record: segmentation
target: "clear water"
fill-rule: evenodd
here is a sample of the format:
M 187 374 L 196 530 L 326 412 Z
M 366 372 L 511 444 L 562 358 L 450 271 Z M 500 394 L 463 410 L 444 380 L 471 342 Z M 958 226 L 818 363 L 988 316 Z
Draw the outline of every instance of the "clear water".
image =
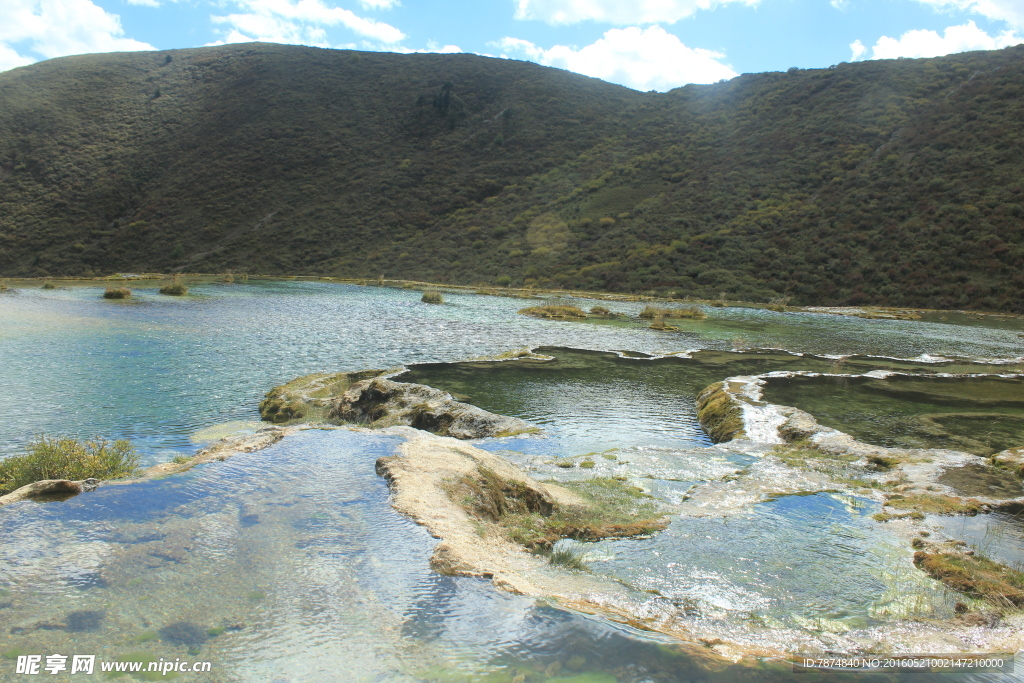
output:
M 730 375 L 785 369 L 827 370 L 833 360 L 780 353 L 724 354 L 733 344 L 785 348 L 804 353 L 863 354 L 845 362 L 858 367 L 926 368 L 865 355 L 1013 358 L 1022 352 L 1015 329 L 782 314 L 746 309 L 708 309 L 711 317 L 670 335 L 649 331 L 641 323 L 601 324 L 544 321 L 515 315 L 525 301 L 453 294 L 443 306 L 421 304 L 418 292 L 296 281 L 194 285 L 193 296 L 176 299 L 138 290 L 134 302 L 103 301 L 98 288 L 23 289 L 0 296 L 0 390 L 5 414 L 0 453 L 16 453 L 34 432 L 133 438 L 151 462 L 195 450 L 203 440 L 246 425 L 214 426 L 255 419 L 258 400 L 272 386 L 307 372 L 418 364 L 407 377 L 459 393 L 485 408 L 525 417 L 545 427 L 545 436 L 482 441 L 542 477 L 620 476 L 639 484 L 680 511 L 667 532 L 648 539 L 594 543 L 588 551 L 592 568 L 635 587 L 634 607 L 696 631 L 726 628 L 755 644 L 770 624 L 798 630 L 804 618 L 826 618 L 857 626 L 886 618 L 886 607 L 901 595 L 924 596 L 931 609 L 944 609 L 943 600 L 927 598 L 934 587 L 883 569 L 908 552 L 871 533 L 870 505 L 826 494 L 779 497 L 730 518 L 690 516 L 684 498 L 692 488 L 757 469 L 758 454 L 711 448 L 693 418 L 693 395 L 706 384 Z M 351 680 L 408 681 L 578 681 L 787 680 L 771 666 L 708 673 L 677 645 L 609 622 L 497 592 L 485 581 L 436 576 L 427 563 L 434 542 L 425 531 L 393 512 L 372 463 L 395 447 L 393 438 L 319 429 L 182 475 L 138 485 L 112 486 L 62 502 L 17 504 L 0 509 L 0 650 L 55 652 L 69 649 L 112 657 L 137 652 L 214 661 L 214 680 L 266 681 Z M 436 365 L 525 346 L 547 346 L 558 362 Z M 691 358 L 626 359 L 605 352 L 614 348 L 652 354 L 711 348 Z M 86 628 L 67 630 L 75 612 L 94 613 Z M 846 571 L 838 585 L 814 579 L 839 567 Z M 757 472 L 761 481 L 782 485 L 777 473 Z M 611 308 L 636 313 L 643 304 L 615 304 Z M 0 680 L 17 679 L 4 664 Z
M 821 314 L 783 314 L 753 309 L 711 307 L 706 321 L 683 321 L 680 333 L 654 333 L 641 322 L 613 325 L 539 320 L 515 314 L 529 301 L 499 297 L 449 294 L 441 307 L 421 303 L 417 291 L 305 281 L 255 281 L 248 284 L 192 284 L 190 296 L 181 298 L 156 295 L 156 285 L 134 284 L 132 301 L 103 301 L 101 287 L 18 288 L 0 295 L 0 399 L 6 418 L 0 428 L 0 455 L 14 453 L 36 432 L 133 438 L 153 460 L 169 459 L 175 451 L 194 450 L 190 435 L 202 428 L 229 421 L 258 419 L 256 404 L 269 388 L 309 372 L 387 367 L 420 362 L 449 362 L 526 346 L 559 346 L 600 350 L 621 349 L 650 353 L 732 348 L 734 344 L 827 354 L 862 354 L 912 358 L 925 354 L 1006 359 L 1024 354 L 1024 342 L 1014 330 L 935 323 L 869 320 Z M 639 303 L 614 303 L 612 309 L 635 314 L 644 306 Z
M 987 455 L 1024 443 L 1024 379 L 1012 377 L 925 378 L 896 375 L 884 379 L 859 377 L 784 377 L 767 379 L 763 393 L 764 399 L 772 403 L 795 406 L 813 413 L 822 424 L 844 431 L 865 442 L 884 446 L 922 448 L 946 448 Z

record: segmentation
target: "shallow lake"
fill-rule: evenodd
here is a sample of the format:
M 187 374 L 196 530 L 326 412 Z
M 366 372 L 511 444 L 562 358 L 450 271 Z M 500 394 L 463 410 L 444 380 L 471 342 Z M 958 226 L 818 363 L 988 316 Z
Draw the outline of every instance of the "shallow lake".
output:
M 694 397 L 706 384 L 731 376 L 783 370 L 831 372 L 841 354 L 846 374 L 875 370 L 928 371 L 941 356 L 943 372 L 992 372 L 976 361 L 1018 358 L 1024 351 L 1018 328 L 1006 323 L 876 320 L 741 308 L 709 308 L 707 321 L 680 321 L 679 333 L 654 332 L 637 320 L 612 325 L 538 320 L 515 314 L 527 301 L 450 293 L 441 307 L 422 304 L 416 291 L 305 281 L 255 281 L 248 284 L 200 284 L 181 300 L 143 288 L 128 302 L 103 301 L 100 287 L 22 288 L 0 295 L 1 456 L 17 454 L 35 433 L 133 439 L 149 464 L 193 452 L 211 439 L 256 428 L 257 403 L 269 388 L 305 373 L 418 365 L 396 379 L 431 384 L 495 412 L 523 417 L 546 430 L 539 436 L 481 440 L 475 445 L 502 453 L 538 477 L 620 477 L 635 482 L 666 503 L 679 505 L 693 486 L 757 467 L 758 454 L 713 447 L 695 420 Z M 0 509 L 0 652 L 84 652 L 107 658 L 209 660 L 212 681 L 561 681 L 570 682 L 789 680 L 793 673 L 777 664 L 707 671 L 669 638 L 498 591 L 484 580 L 438 576 L 428 566 L 434 539 L 390 508 L 386 484 L 374 472 L 375 458 L 393 452 L 397 438 L 334 429 L 305 431 L 268 448 L 146 484 L 111 486 L 61 502 L 23 502 Z M 798 630 L 812 619 L 853 628 L 909 613 L 943 616 L 951 607 L 951 598 L 917 571 L 899 571 L 909 550 L 876 533 L 872 503 L 836 493 L 770 499 L 733 518 L 676 516 L 666 531 L 648 538 L 586 544 L 591 569 L 629 586 L 635 602 L 693 630 L 728 627 L 755 641 L 766 624 Z M 557 360 L 540 364 L 457 361 L 532 346 Z M 634 316 L 644 305 L 623 301 L 608 307 Z M 0 680 L 22 680 L 4 659 Z M 972 680 L 1008 680 L 1004 674 L 980 674 Z M 733 348 L 779 350 L 734 353 Z

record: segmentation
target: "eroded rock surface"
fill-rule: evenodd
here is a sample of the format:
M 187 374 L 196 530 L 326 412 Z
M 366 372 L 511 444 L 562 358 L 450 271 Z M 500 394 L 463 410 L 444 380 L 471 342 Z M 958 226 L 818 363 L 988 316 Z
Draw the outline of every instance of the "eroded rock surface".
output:
M 523 420 L 495 414 L 456 400 L 448 393 L 423 385 L 393 381 L 382 377 L 398 369 L 329 374 L 321 373 L 304 376 L 271 390 L 260 405 L 261 416 L 265 421 L 279 423 L 302 421 L 308 422 L 323 421 L 338 423 L 353 423 L 377 428 L 404 425 L 442 435 L 463 439 L 503 436 L 540 431 Z
M 539 430 L 521 419 L 494 414 L 472 405 L 455 401 L 450 394 L 424 385 L 395 382 L 387 379 L 375 378 L 354 383 L 333 404 L 327 416 L 331 419 L 377 427 L 404 425 L 441 435 L 464 439 L 507 436 Z

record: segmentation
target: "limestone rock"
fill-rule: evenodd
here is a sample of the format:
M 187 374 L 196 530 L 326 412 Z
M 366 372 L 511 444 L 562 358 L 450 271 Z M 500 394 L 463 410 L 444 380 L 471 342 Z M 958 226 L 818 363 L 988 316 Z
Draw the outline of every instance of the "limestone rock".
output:
M 535 427 L 520 419 L 494 414 L 471 405 L 454 400 L 450 394 L 424 385 L 395 382 L 387 379 L 375 378 L 353 383 L 327 412 L 330 419 L 379 427 L 404 425 L 441 435 L 464 439 L 504 436 L 537 431 Z

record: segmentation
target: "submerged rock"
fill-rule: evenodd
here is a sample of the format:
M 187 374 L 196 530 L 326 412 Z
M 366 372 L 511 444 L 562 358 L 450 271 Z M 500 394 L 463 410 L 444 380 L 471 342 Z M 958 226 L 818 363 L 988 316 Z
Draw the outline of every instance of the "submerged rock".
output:
M 205 629 L 200 628 L 191 622 L 179 621 L 163 627 L 158 631 L 160 637 L 163 641 L 178 645 L 198 646 L 206 642 L 210 637 Z
M 42 480 L 28 484 L 0 497 L 0 507 L 29 498 L 46 496 L 63 497 L 70 497 L 85 491 L 92 491 L 98 486 L 98 480 L 91 478 L 79 481 L 59 479 L 55 480 Z
M 104 612 L 92 610 L 81 610 L 69 613 L 65 619 L 65 630 L 71 632 L 81 632 L 94 631 L 98 630 L 101 623 L 105 616 Z

